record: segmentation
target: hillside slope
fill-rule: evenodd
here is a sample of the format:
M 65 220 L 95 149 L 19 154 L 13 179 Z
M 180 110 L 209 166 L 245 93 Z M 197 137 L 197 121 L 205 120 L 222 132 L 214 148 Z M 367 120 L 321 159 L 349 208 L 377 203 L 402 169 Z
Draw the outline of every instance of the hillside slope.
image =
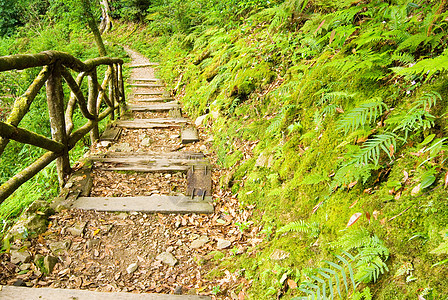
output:
M 224 259 L 222 265 L 252 281 L 251 299 L 291 298 L 327 288 L 325 293 L 337 296 L 336 277 L 340 280 L 342 295 L 347 284 L 349 296 L 357 299 L 396 299 L 445 299 L 448 292 L 447 247 L 446 229 L 448 221 L 446 147 L 446 120 L 448 51 L 446 47 L 448 23 L 447 1 L 414 3 L 399 1 L 347 1 L 336 3 L 328 1 L 291 1 L 270 4 L 262 1 L 250 6 L 237 6 L 236 18 L 217 13 L 218 9 L 196 14 L 196 25 L 178 27 L 185 20 L 163 12 L 164 6 L 155 6 L 145 25 L 120 24 L 114 34 L 150 56 L 160 58 L 162 67 L 160 72 L 192 115 L 204 117 L 202 124 L 212 132 L 219 163 L 228 171 L 221 179 L 221 185 L 237 194 L 242 207 L 256 205 L 257 216 L 251 221 L 262 227 L 264 243 L 254 251 Z M 341 276 L 341 269 L 347 269 L 347 278 Z M 163 30 L 165 24 L 172 24 L 171 30 Z M 124 32 L 132 32 L 132 38 L 126 38 Z

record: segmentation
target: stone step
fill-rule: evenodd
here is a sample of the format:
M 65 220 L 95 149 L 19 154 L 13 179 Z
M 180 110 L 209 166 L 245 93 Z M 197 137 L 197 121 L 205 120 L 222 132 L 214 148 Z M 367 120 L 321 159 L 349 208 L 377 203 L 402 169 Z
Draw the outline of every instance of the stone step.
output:
M 131 156 L 136 158 L 157 159 L 188 159 L 192 160 L 197 159 L 201 159 L 205 157 L 203 153 L 198 152 L 183 151 L 185 152 L 139 152 L 135 153 L 115 152 L 109 152 L 97 154 L 91 156 L 114 158 L 121 157 L 129 157 Z
M 85 210 L 107 211 L 116 212 L 135 212 L 133 211 L 152 213 L 191 213 L 210 214 L 214 211 L 213 206 L 209 203 L 213 200 L 211 196 L 194 196 L 196 197 L 180 196 L 152 195 L 150 196 L 124 197 L 80 197 L 73 202 L 72 207 Z
M 168 111 L 174 108 L 180 108 L 180 106 L 178 103 L 168 102 L 167 103 L 159 104 L 150 104 L 144 105 L 134 104 L 128 105 L 128 109 L 131 111 Z
M 80 300 L 212 300 L 208 296 L 188 295 L 149 294 L 151 293 L 142 294 L 119 292 L 100 292 L 84 290 L 65 289 L 45 288 L 33 288 L 9 286 L 0 286 L 0 299 L 7 300 L 51 300 L 55 299 L 60 300 L 71 300 L 75 299 Z

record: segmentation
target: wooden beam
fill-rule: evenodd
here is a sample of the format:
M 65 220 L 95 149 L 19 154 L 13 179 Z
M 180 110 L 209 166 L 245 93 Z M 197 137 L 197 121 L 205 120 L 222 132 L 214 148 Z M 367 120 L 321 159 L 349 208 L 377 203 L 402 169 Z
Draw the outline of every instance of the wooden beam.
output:
M 180 105 L 176 103 L 165 103 L 163 104 L 155 104 L 139 105 L 135 104 L 131 105 L 128 105 L 128 109 L 132 111 L 168 111 L 174 108 L 180 108 Z
M 20 172 L 15 175 L 7 181 L 2 185 L 0 187 L 0 204 L 8 197 L 18 188 L 24 183 L 31 178 L 58 157 L 58 154 L 51 152 L 47 152 L 33 163 Z
M 47 138 L 45 136 L 37 134 L 31 131 L 13 126 L 6 123 L 0 121 L 0 136 L 5 139 L 11 139 L 21 143 L 28 144 L 35 146 L 54 152 L 58 153 L 62 153 L 65 147 L 64 144 L 55 141 Z
M 214 211 L 213 206 L 208 202 L 212 202 L 212 197 L 208 196 L 202 197 L 197 197 L 177 196 L 153 195 L 151 196 L 123 197 L 81 197 L 74 201 L 72 208 L 101 211 L 112 211 L 116 212 L 120 211 L 125 212 L 135 211 L 157 213 L 193 213 L 210 214 Z

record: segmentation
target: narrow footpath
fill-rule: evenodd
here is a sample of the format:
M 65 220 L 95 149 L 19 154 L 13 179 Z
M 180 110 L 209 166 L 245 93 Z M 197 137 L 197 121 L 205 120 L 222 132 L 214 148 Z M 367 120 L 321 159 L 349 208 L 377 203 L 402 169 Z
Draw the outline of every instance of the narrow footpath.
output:
M 214 166 L 213 154 L 211 150 L 212 140 L 183 113 L 179 102 L 170 96 L 162 82 L 155 75 L 156 64 L 151 63 L 139 53 L 126 49 L 132 60 L 129 84 L 133 91 L 128 96 L 126 113 L 105 130 L 97 144 L 93 145 L 84 161 L 77 165 L 77 170 L 66 185 L 68 191 L 65 199 L 57 199 L 60 212 L 51 216 L 47 231 L 36 238 L 11 246 L 10 260 L 1 262 L 5 272 L 0 283 L 5 285 L 0 291 L 1 299 L 221 299 L 245 299 L 250 282 L 244 277 L 244 269 L 227 270 L 219 264 L 224 260 L 232 260 L 262 242 L 258 227 L 252 227 L 249 221 L 250 209 L 240 209 L 235 195 L 219 189 L 220 170 Z

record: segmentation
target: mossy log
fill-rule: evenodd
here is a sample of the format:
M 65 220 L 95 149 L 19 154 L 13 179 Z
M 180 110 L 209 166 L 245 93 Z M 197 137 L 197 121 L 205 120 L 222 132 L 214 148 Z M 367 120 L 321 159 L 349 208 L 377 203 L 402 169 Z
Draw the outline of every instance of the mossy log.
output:
M 64 144 L 54 141 L 43 136 L 30 131 L 25 129 L 19 128 L 3 122 L 0 122 L 0 134 L 3 138 L 8 139 L 14 140 L 21 143 L 33 145 L 44 149 L 58 153 L 61 153 L 65 147 Z
M 89 112 L 95 116 L 96 117 L 98 113 L 97 103 L 99 90 L 99 86 L 97 78 L 97 74 L 96 70 L 94 70 L 89 74 L 88 81 L 88 106 Z M 91 144 L 94 144 L 99 138 L 99 133 L 98 124 L 97 122 L 93 122 L 94 125 L 91 130 L 90 134 Z
M 60 155 L 53 152 L 47 152 L 33 163 L 17 174 L 11 178 L 2 185 L 0 187 L 0 204 L 8 197 L 19 187 L 24 183 L 30 179 L 54 160 Z
M 71 133 L 74 127 L 73 120 L 73 115 L 76 103 L 77 103 L 77 98 L 73 91 L 72 91 L 70 95 L 69 101 L 68 101 L 66 110 L 65 114 L 66 130 L 67 134 Z M 80 87 L 85 76 L 86 76 L 86 72 L 83 72 L 79 73 L 76 79 L 76 84 Z
M 61 73 L 68 85 L 72 93 L 76 96 L 77 102 L 84 117 L 88 119 L 93 120 L 95 119 L 95 116 L 91 114 L 88 110 L 87 106 L 87 102 L 85 98 L 76 81 L 75 81 L 70 73 L 66 68 L 61 68 Z
M 5 122 L 14 126 L 18 126 L 20 122 L 28 111 L 31 104 L 34 99 L 39 91 L 45 83 L 49 75 L 49 71 L 47 66 L 45 66 L 38 75 L 33 82 L 28 88 L 26 92 L 19 98 L 14 102 L 14 105 L 10 114 Z M 6 138 L 0 137 L 0 155 L 2 154 L 9 141 Z

